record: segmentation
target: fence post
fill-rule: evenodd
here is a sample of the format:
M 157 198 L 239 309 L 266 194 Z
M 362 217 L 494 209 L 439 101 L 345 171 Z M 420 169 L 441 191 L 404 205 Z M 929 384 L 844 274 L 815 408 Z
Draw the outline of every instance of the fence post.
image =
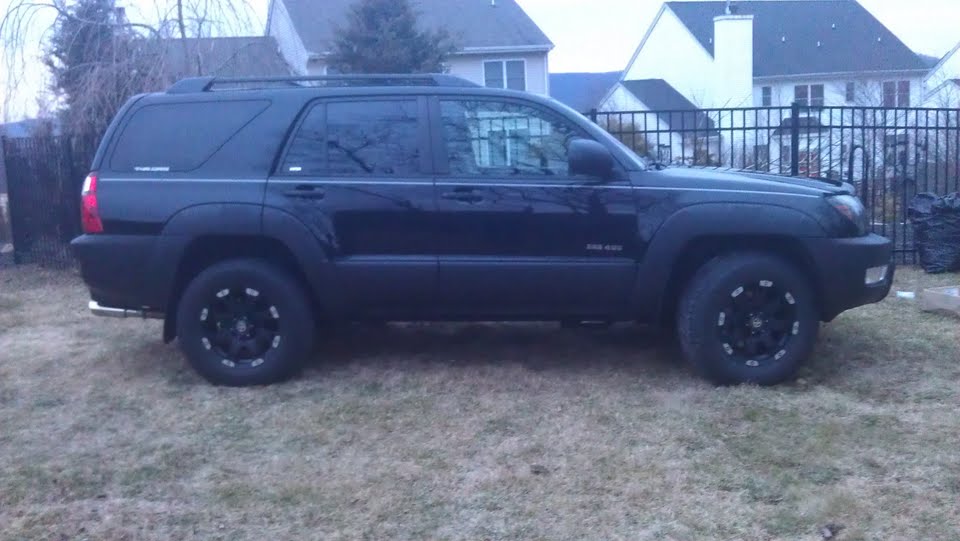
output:
M 794 101 L 791 107 L 791 176 L 795 177 L 799 176 L 800 140 L 800 102 Z
M 593 108 L 589 111 L 588 116 L 593 123 L 596 124 L 598 119 L 598 110 L 597 108 Z

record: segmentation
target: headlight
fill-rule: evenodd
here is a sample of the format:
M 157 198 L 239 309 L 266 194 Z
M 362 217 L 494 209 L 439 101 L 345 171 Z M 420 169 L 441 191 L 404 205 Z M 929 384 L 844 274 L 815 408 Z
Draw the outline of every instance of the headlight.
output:
M 857 196 L 849 195 L 838 195 L 836 196 L 831 196 L 826 199 L 837 212 L 849 223 L 854 226 L 857 235 L 865 235 L 868 231 L 867 217 L 864 206 Z

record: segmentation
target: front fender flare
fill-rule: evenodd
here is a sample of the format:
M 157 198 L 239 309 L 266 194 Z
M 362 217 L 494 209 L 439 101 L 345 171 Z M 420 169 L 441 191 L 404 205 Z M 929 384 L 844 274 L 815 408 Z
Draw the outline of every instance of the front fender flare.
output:
M 681 208 L 666 219 L 651 239 L 644 257 L 639 266 L 638 280 L 633 293 L 634 305 L 638 310 L 638 319 L 645 322 L 657 322 L 661 314 L 671 276 L 677 263 L 691 244 L 699 239 L 716 237 L 757 238 L 794 237 L 825 237 L 825 231 L 820 223 L 811 216 L 797 209 L 776 205 L 766 205 L 746 203 L 706 203 Z

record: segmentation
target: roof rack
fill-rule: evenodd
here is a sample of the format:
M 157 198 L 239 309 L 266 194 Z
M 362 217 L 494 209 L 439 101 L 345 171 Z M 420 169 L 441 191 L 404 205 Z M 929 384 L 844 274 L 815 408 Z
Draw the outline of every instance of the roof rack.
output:
M 173 94 L 181 94 L 213 91 L 216 86 L 223 86 L 247 89 L 264 88 L 274 84 L 280 84 L 293 87 L 361 87 L 408 86 L 462 87 L 475 87 L 480 86 L 459 77 L 443 74 L 359 74 L 354 75 L 303 76 L 279 77 L 231 78 L 205 77 L 186 78 L 172 85 L 166 93 Z

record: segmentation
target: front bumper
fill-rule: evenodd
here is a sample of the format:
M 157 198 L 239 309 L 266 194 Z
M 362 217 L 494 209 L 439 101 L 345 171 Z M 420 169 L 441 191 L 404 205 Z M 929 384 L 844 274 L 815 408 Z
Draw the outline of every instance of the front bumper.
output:
M 881 301 L 889 294 L 894 276 L 895 266 L 892 260 L 893 250 L 892 242 L 887 238 L 872 234 L 863 237 L 831 239 L 808 239 L 806 243 L 817 273 L 821 300 L 821 316 L 824 321 L 831 321 L 844 311 L 857 307 Z M 887 271 L 883 280 L 873 284 L 866 284 L 867 269 L 887 265 Z

